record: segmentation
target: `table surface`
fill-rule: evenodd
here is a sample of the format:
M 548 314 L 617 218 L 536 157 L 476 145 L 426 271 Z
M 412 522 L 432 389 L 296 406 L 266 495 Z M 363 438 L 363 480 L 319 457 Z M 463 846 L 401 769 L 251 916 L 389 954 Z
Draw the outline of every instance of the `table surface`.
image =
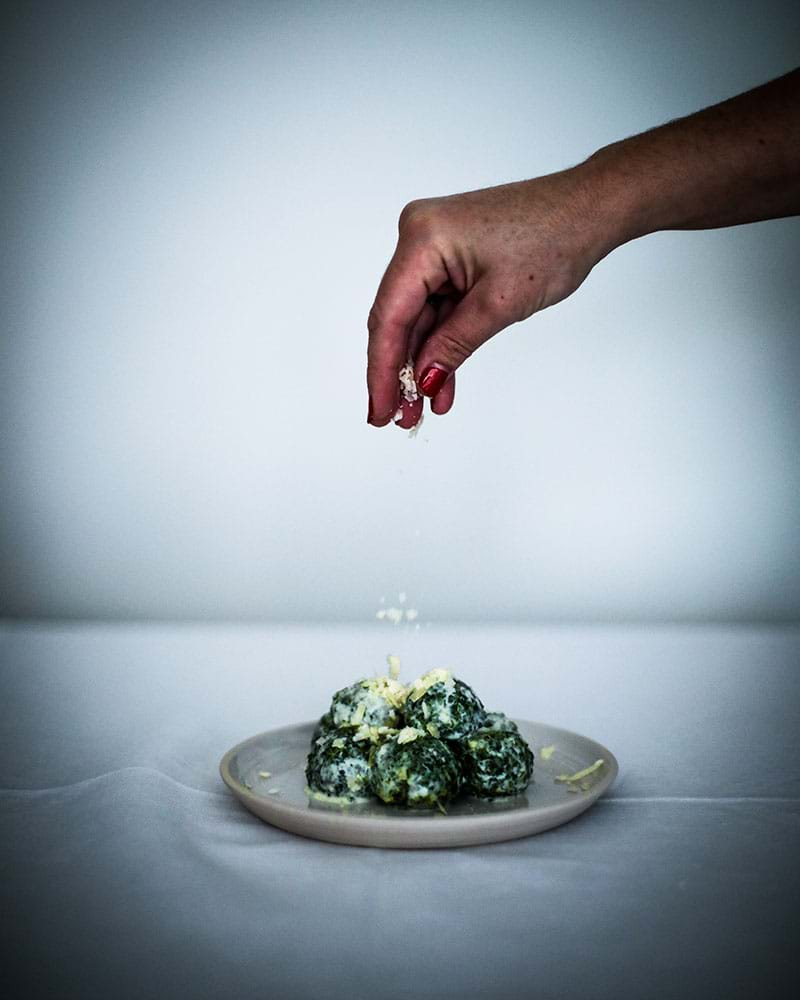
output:
M 785 976 L 793 971 L 800 834 L 800 629 L 743 626 L 583 627 L 448 626 L 403 631 L 381 622 L 371 626 L 8 624 L 0 625 L 0 849 L 5 979 L 27 983 L 20 996 L 134 997 L 407 998 L 661 998 L 782 996 Z M 308 841 L 265 825 L 241 807 L 220 781 L 217 762 L 229 747 L 256 732 L 319 716 L 334 689 L 383 669 L 389 652 L 401 655 L 405 680 L 433 666 L 448 666 L 474 686 L 489 707 L 576 731 L 607 745 L 620 761 L 620 775 L 610 793 L 579 819 L 542 835 L 495 845 L 439 851 L 385 851 Z

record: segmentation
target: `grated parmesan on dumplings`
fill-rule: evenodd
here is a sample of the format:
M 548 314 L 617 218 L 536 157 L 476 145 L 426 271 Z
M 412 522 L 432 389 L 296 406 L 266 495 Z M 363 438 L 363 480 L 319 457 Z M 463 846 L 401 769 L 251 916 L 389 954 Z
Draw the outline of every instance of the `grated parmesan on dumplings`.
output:
M 397 743 L 402 745 L 416 740 L 420 736 L 424 736 L 424 732 L 414 727 L 404 727 L 399 733 L 397 737 Z
M 437 668 L 429 671 L 410 684 L 408 688 L 408 695 L 412 702 L 419 701 L 430 687 L 437 683 L 441 682 L 451 688 L 454 686 L 454 680 L 451 671 L 441 668 Z

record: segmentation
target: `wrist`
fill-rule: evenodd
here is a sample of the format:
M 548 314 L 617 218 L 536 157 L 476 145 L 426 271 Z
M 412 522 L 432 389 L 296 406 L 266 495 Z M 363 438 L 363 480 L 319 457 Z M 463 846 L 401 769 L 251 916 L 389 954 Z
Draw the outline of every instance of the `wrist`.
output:
M 591 221 L 590 227 L 594 232 L 600 259 L 621 245 L 654 231 L 657 227 L 650 215 L 652 200 L 646 193 L 643 175 L 623 152 L 621 143 L 615 143 L 600 149 L 573 169 L 585 191 L 586 214 Z

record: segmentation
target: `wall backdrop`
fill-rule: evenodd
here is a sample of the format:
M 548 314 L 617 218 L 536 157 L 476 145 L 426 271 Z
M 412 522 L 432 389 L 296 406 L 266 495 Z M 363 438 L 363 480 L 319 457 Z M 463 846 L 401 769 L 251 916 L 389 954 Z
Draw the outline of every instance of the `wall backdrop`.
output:
M 3 14 L 2 337 L 0 344 L 0 582 L 4 616 L 329 619 L 368 620 L 404 595 L 420 619 L 788 619 L 800 617 L 800 219 L 713 232 L 658 234 L 623 248 L 601 263 L 574 297 L 496 338 L 464 367 L 453 413 L 428 419 L 418 438 L 365 425 L 365 319 L 394 242 L 397 216 L 405 201 L 538 175 L 575 163 L 600 146 L 788 72 L 799 60 L 800 4 L 784 2 L 579 2 L 393 3 L 25 3 Z

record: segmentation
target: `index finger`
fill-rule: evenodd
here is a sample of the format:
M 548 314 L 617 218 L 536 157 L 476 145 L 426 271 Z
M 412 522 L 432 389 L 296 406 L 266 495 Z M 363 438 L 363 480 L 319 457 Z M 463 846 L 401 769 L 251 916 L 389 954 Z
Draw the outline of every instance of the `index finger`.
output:
M 408 248 L 404 246 L 402 238 L 385 272 L 368 318 L 369 333 L 367 379 L 369 396 L 370 422 L 380 427 L 389 422 L 396 411 L 398 400 L 398 372 L 407 359 L 410 334 L 423 312 L 429 295 L 436 291 L 448 277 L 438 254 L 418 245 Z

